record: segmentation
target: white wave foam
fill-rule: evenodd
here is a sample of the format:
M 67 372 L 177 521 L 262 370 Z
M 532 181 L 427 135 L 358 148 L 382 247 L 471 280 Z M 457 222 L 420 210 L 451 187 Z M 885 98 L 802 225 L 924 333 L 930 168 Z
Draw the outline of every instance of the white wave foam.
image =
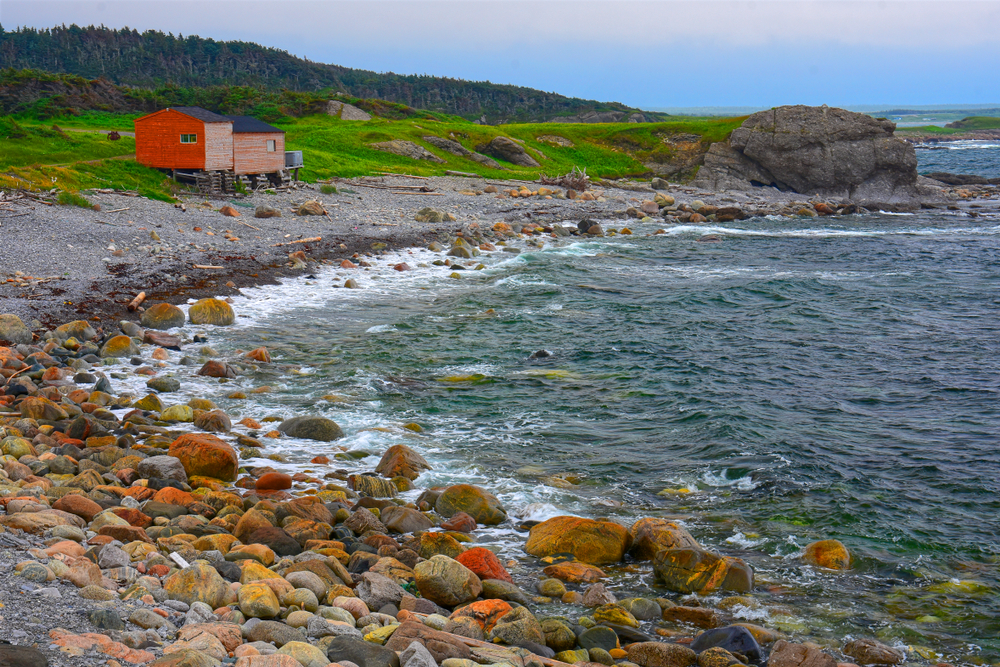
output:
M 733 479 L 728 478 L 727 474 L 728 470 L 723 470 L 720 472 L 706 471 L 701 475 L 701 479 L 706 485 L 717 488 L 732 487 L 742 491 L 749 491 L 754 489 L 758 486 L 749 475 Z

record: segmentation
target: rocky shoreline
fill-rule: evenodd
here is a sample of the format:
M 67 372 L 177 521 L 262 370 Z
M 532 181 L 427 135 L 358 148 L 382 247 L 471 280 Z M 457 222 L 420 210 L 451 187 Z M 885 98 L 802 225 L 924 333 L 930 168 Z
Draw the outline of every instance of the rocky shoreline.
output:
M 856 205 L 767 189 L 714 192 L 673 184 L 599 183 L 584 198 L 559 188 L 461 178 L 420 179 L 424 195 L 397 188 L 415 180 L 391 176 L 336 183 L 336 194 L 315 189 L 221 201 L 187 198 L 182 207 L 111 193 L 94 196 L 102 211 L 16 204 L 17 218 L 5 219 L 7 282 L 0 285 L 3 391 L 1 395 L 0 560 L 12 575 L 0 581 L 0 639 L 35 651 L 0 644 L 0 665 L 20 650 L 17 664 L 84 665 L 105 664 L 392 667 L 473 667 L 478 664 L 557 667 L 565 663 L 657 667 L 715 667 L 766 662 L 777 667 L 889 664 L 921 659 L 867 638 L 823 650 L 739 619 L 739 610 L 756 607 L 754 571 L 740 559 L 709 551 L 679 524 L 652 516 L 626 526 L 608 520 L 561 517 L 520 525 L 488 490 L 464 484 L 409 493 L 430 463 L 404 444 L 388 449 L 373 472 L 351 474 L 323 455 L 312 462 L 323 473 L 286 475 L 279 467 L 241 467 L 241 460 L 259 458 L 273 439 L 294 438 L 331 443 L 343 435 L 335 423 L 309 414 L 271 425 L 246 415 L 236 422 L 207 396 L 176 403 L 179 356 L 201 357 L 202 341 L 175 336 L 169 329 L 189 321 L 208 328 L 229 325 L 239 316 L 224 299 L 244 288 L 334 265 L 360 272 L 392 251 L 419 244 L 441 253 L 427 268 L 457 275 L 478 265 L 477 255 L 577 237 L 631 233 L 630 222 L 707 226 L 764 215 L 803 219 L 864 213 Z M 997 187 L 937 185 L 928 206 L 953 208 L 970 216 L 999 211 Z M 503 561 L 475 543 L 477 527 L 503 524 L 521 528 L 533 567 Z M 223 380 L 271 363 L 263 347 L 232 359 L 206 358 L 196 374 Z M 802 557 L 817 568 L 849 569 L 852 557 L 840 542 L 824 541 L 809 546 Z M 614 574 L 623 567 L 654 579 L 660 596 L 624 597 Z M 131 394 L 101 368 L 131 360 L 134 375 L 149 377 L 145 395 Z M 148 293 L 144 312 L 125 309 L 139 291 Z M 573 616 L 546 611 L 556 603 L 573 607 Z M 283 217 L 253 217 L 265 205 Z M 171 305 L 205 297 L 186 312 Z M 227 205 L 242 215 L 230 218 L 218 210 Z
M 739 620 L 738 610 L 756 605 L 754 572 L 744 561 L 705 549 L 681 524 L 652 516 L 626 526 L 609 520 L 559 516 L 540 522 L 517 523 L 489 490 L 468 484 L 411 491 L 431 464 L 405 443 L 388 448 L 373 471 L 351 474 L 323 454 L 313 459 L 317 472 L 288 474 L 273 466 L 241 467 L 241 460 L 259 459 L 276 438 L 332 443 L 344 436 L 338 425 L 322 416 L 302 415 L 270 425 L 247 415 L 237 422 L 206 397 L 171 404 L 180 386 L 168 352 L 193 352 L 201 344 L 166 331 L 186 321 L 208 328 L 231 325 L 236 315 L 222 299 L 203 299 L 184 312 L 166 303 L 144 312 L 143 327 L 124 321 L 119 332 L 100 335 L 85 321 L 70 322 L 46 333 L 44 339 L 0 348 L 6 382 L 0 401 L 2 467 L 0 481 L 0 557 L 10 575 L 0 585 L 0 640 L 0 659 L 19 665 L 182 665 L 416 667 L 619 665 L 623 667 L 726 667 L 744 664 L 837 666 L 837 657 L 861 664 L 898 664 L 907 656 L 870 638 L 847 643 L 836 657 L 813 645 L 789 642 L 779 632 Z M 504 561 L 476 543 L 477 529 L 507 524 L 526 532 L 531 567 Z M 196 375 L 224 380 L 271 363 L 267 349 L 259 348 L 232 360 L 206 360 Z M 807 546 L 801 558 L 810 565 L 831 570 L 850 569 L 851 556 L 842 543 L 829 539 Z M 613 573 L 620 567 L 649 573 L 661 596 L 625 596 Z M 99 370 L 125 359 L 141 364 L 133 372 L 148 377 L 146 396 L 115 390 L 124 373 Z M 421 427 L 411 422 L 401 428 L 419 434 Z
M 315 266 L 437 242 L 446 244 L 462 226 L 475 223 L 486 231 L 499 221 L 535 236 L 550 234 L 555 226 L 578 227 L 581 220 L 661 219 L 664 224 L 715 223 L 760 216 L 813 217 L 864 212 L 843 199 L 810 197 L 769 187 L 715 191 L 654 180 L 651 184 L 625 181 L 596 183 L 588 198 L 569 199 L 562 188 L 545 189 L 535 184 L 454 177 L 423 179 L 387 176 L 336 182 L 338 193 L 322 194 L 314 184 L 292 192 L 273 195 L 258 193 L 244 198 L 214 199 L 188 195 L 177 205 L 109 192 L 90 196 L 100 210 L 47 205 L 29 200 L 0 201 L 0 222 L 7 241 L 0 250 L 4 273 L 0 278 L 0 311 L 17 315 L 37 330 L 82 317 L 95 318 L 105 327 L 113 327 L 119 319 L 138 317 L 125 308 L 139 292 L 146 292 L 146 300 L 182 303 L 190 298 L 235 295 L 244 287 L 273 283 L 285 277 L 309 273 Z M 997 185 L 951 185 L 920 178 L 924 207 L 955 207 L 975 215 L 974 209 L 1000 197 Z M 456 222 L 416 221 L 416 213 L 427 206 L 452 215 Z M 303 202 L 318 201 L 320 215 L 296 215 Z M 261 205 L 280 211 L 281 217 L 258 218 L 253 215 Z M 240 217 L 227 217 L 219 212 L 225 205 Z M 430 192 L 396 189 L 418 184 Z M 301 250 L 305 264 L 288 256 Z

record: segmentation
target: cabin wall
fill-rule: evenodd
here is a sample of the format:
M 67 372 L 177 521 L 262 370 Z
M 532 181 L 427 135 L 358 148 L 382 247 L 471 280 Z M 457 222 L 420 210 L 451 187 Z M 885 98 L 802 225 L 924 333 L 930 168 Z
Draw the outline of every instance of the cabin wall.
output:
M 164 111 L 135 121 L 136 162 L 154 168 L 179 169 L 205 169 L 206 133 L 206 126 L 202 121 L 171 110 Z M 180 134 L 196 134 L 198 138 L 196 144 L 180 144 Z M 216 124 L 229 128 L 229 124 Z
M 233 138 L 233 168 L 236 174 L 251 174 L 276 172 L 284 169 L 284 133 L 234 133 Z M 276 144 L 275 152 L 267 152 L 267 140 L 274 140 Z
M 223 123 L 205 123 L 206 138 L 205 143 L 205 170 L 229 170 L 234 168 L 234 143 L 232 129 L 232 123 Z

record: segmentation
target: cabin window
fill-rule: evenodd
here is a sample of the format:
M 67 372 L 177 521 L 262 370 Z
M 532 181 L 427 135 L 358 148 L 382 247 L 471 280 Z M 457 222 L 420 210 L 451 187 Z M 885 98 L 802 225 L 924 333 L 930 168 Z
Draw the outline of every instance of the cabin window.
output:
M 197 144 L 197 134 L 180 134 L 180 142 L 183 144 Z
M 276 141 L 274 140 L 267 140 L 266 143 L 266 147 L 267 152 L 275 152 L 276 150 Z

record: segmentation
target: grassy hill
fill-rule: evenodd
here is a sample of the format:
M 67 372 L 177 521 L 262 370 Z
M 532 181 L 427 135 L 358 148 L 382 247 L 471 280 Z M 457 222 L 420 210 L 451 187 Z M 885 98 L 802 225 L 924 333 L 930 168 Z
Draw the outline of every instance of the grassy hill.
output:
M 628 113 L 638 111 L 624 105 L 573 98 L 524 87 L 439 77 L 382 73 L 311 62 L 277 49 L 240 41 L 218 41 L 190 35 L 183 37 L 159 32 L 72 25 L 39 30 L 30 27 L 6 32 L 0 25 L 0 68 L 29 69 L 68 74 L 148 90 L 166 88 L 248 87 L 262 91 L 324 92 L 339 92 L 354 98 L 381 99 L 419 109 L 460 116 L 471 120 L 482 119 L 489 124 L 540 121 L 594 111 Z
M 492 179 L 537 179 L 540 173 L 559 176 L 578 166 L 597 178 L 649 177 L 657 173 L 674 173 L 674 179 L 689 179 L 698 167 L 692 165 L 711 143 L 726 138 L 744 119 L 686 118 L 667 123 L 631 124 L 515 124 L 498 127 L 478 125 L 459 118 L 425 116 L 396 120 L 378 117 L 366 122 L 345 121 L 324 115 L 288 118 L 276 124 L 286 131 L 286 145 L 289 150 L 303 150 L 305 166 L 300 175 L 307 181 L 337 177 L 353 177 L 389 170 L 427 176 L 444 174 L 448 170 L 476 173 Z M 125 137 L 112 143 L 103 133 L 71 131 L 75 129 L 130 130 L 135 115 L 93 113 L 56 119 L 56 130 L 49 121 L 0 117 L 0 137 L 6 137 L 0 159 L 0 187 L 45 190 L 56 188 L 75 191 L 98 187 L 140 191 L 144 195 L 162 199 L 181 191 L 160 172 L 134 163 L 135 140 Z M 471 151 L 501 134 L 520 141 L 542 166 L 533 169 L 503 163 L 503 169 L 490 169 L 469 159 L 443 151 L 422 138 L 431 135 L 456 140 Z M 370 144 L 393 140 L 412 141 L 440 157 L 444 163 L 416 160 L 374 149 Z
M 947 128 L 969 130 L 987 130 L 1000 129 L 1000 118 L 996 117 L 980 116 L 971 116 L 958 121 L 953 122 L 946 125 Z

